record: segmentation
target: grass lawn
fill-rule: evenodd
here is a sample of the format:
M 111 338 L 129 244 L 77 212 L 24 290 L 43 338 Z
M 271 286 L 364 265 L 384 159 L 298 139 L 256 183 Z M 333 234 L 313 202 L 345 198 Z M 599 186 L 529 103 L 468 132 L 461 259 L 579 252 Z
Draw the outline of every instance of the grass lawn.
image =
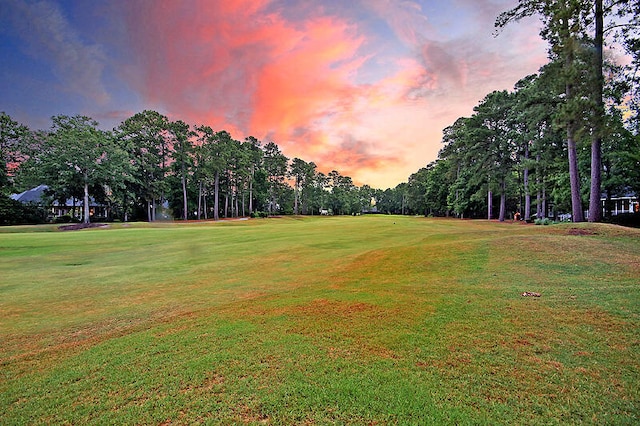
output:
M 550 226 L 386 216 L 261 219 L 212 223 L 113 225 L 109 228 L 55 233 L 55 227 L 0 228 L 0 424 L 578 424 L 639 424 L 640 412 L 640 231 L 607 225 L 571 224 Z M 521 297 L 524 291 L 539 292 L 541 297 Z

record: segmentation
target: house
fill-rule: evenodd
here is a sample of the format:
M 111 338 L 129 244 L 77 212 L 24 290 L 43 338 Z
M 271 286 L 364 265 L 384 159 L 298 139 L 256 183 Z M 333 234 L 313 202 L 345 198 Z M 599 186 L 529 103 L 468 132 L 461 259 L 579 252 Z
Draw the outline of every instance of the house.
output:
M 46 194 L 48 187 L 47 185 L 40 185 L 36 187 L 25 191 L 19 194 L 12 194 L 10 198 L 25 204 L 31 204 L 40 205 L 46 208 L 50 215 L 53 219 L 67 215 L 78 219 L 82 219 L 82 199 L 70 198 L 63 203 L 56 201 L 51 201 L 51 197 Z M 95 201 L 91 196 L 89 199 L 89 211 L 90 217 L 107 217 L 108 213 L 108 207 Z
M 621 214 L 630 213 L 638 213 L 640 210 L 640 206 L 638 200 L 636 196 L 629 192 L 619 196 L 611 197 L 610 201 L 611 215 L 614 216 Z M 606 196 L 602 196 L 601 201 L 603 210 L 603 214 L 606 215 L 607 213 L 607 200 Z
M 12 194 L 10 197 L 11 199 L 22 202 L 24 204 L 42 204 L 45 192 L 49 187 L 46 185 L 40 185 L 36 187 L 25 191 L 19 194 Z

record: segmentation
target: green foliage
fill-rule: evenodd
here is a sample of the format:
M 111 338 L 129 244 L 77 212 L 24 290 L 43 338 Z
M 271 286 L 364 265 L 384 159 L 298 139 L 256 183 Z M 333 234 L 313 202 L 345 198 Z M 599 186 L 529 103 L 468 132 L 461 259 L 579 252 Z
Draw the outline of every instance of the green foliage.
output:
M 554 223 L 551 219 L 547 218 L 538 218 L 534 220 L 535 225 L 549 225 Z
M 69 215 L 63 215 L 56 218 L 55 219 L 55 223 L 71 223 L 73 218 Z
M 636 212 L 637 213 L 630 213 L 620 214 L 607 218 L 607 222 L 622 226 L 629 227 L 640 228 L 640 214 Z
M 155 111 L 146 110 L 126 119 L 117 129 L 116 135 L 120 148 L 127 153 L 128 167 L 123 174 L 126 184 L 119 198 L 123 199 L 123 208 L 127 212 L 129 198 L 134 197 L 144 203 L 148 213 L 147 218 L 150 221 L 155 219 L 157 206 L 161 204 L 168 189 L 165 178 L 169 167 L 170 149 L 168 142 L 169 121 L 167 117 Z
M 549 42 L 549 58 L 558 64 L 557 81 L 563 85 L 563 97 L 555 112 L 554 122 L 566 132 L 572 214 L 574 221 L 582 221 L 583 207 L 581 188 L 584 184 L 579 175 L 587 168 L 579 166 L 579 139 L 590 139 L 591 151 L 589 166 L 590 177 L 589 188 L 589 221 L 601 220 L 602 164 L 603 139 L 606 145 L 608 119 L 605 104 L 621 106 L 621 87 L 637 84 L 638 42 L 640 33 L 638 23 L 640 11 L 636 2 L 610 2 L 606 4 L 602 1 L 565 0 L 553 2 L 541 0 L 522 0 L 513 8 L 501 14 L 496 21 L 496 27 L 500 28 L 529 16 L 538 15 L 542 21 L 541 36 Z M 622 80 L 617 80 L 604 60 L 603 51 L 606 36 L 622 45 L 635 63 L 626 69 L 627 73 Z M 633 100 L 638 91 L 633 89 L 627 93 L 626 105 L 633 108 L 637 119 L 637 104 Z M 630 126 L 637 129 L 637 120 L 631 120 Z M 608 76 L 605 80 L 605 66 Z
M 26 224 L 35 224 L 44 223 L 47 218 L 47 212 L 39 206 L 36 205 L 26 204 L 14 200 L 0 193 L 0 226 Z
M 125 157 L 115 144 L 111 134 L 98 129 L 98 123 L 85 116 L 56 116 L 52 118 L 53 126 L 50 132 L 40 134 L 38 144 L 30 149 L 28 165 L 39 178 L 48 185 L 57 200 L 73 197 L 83 200 L 83 221 L 89 223 L 89 196 L 104 199 L 105 187 L 117 188 L 126 163 Z
M 193 162 L 192 151 L 193 153 L 193 147 L 189 138 L 192 136 L 189 125 L 180 120 L 169 123 L 168 127 L 170 143 L 172 147 L 171 153 L 171 157 L 174 161 L 173 165 L 174 173 L 180 177 L 181 186 L 182 204 L 180 209 L 182 218 L 187 221 L 189 212 L 188 199 L 187 181 L 189 177 L 189 171 Z
M 12 119 L 9 115 L 4 112 L 0 112 L 0 195 L 7 195 L 11 192 L 13 184 L 12 178 L 19 159 L 21 150 L 20 146 L 23 142 L 24 138 L 28 135 L 29 131 L 27 127 L 20 124 Z
M 273 142 L 268 142 L 264 148 L 264 152 L 263 163 L 268 185 L 268 189 L 267 210 L 271 213 L 276 213 L 282 210 L 284 206 L 281 203 L 286 187 L 285 180 L 288 168 L 288 158 L 283 154 L 278 146 Z

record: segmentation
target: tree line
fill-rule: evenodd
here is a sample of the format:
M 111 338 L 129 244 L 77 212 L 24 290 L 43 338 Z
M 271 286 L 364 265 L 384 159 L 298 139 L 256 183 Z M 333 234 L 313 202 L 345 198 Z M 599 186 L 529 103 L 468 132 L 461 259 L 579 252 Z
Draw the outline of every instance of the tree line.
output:
M 495 22 L 498 30 L 525 17 L 538 16 L 542 21 L 541 37 L 549 43 L 549 62 L 536 73 L 519 81 L 513 91 L 497 91 L 489 94 L 475 107 L 473 116 L 460 118 L 444 130 L 443 146 L 436 161 L 410 176 L 408 182 L 396 188 L 407 201 L 409 210 L 426 214 L 505 219 L 507 213 L 521 212 L 524 219 L 541 218 L 561 212 L 570 212 L 573 221 L 601 221 L 602 215 L 601 197 L 606 197 L 605 213 L 610 215 L 612 195 L 640 194 L 640 142 L 638 134 L 638 72 L 640 45 L 640 2 L 627 0 L 559 0 L 520 0 L 516 7 L 501 14 Z M 631 63 L 623 67 L 608 60 L 603 52 L 607 44 L 614 44 L 626 54 Z
M 207 125 L 191 126 L 180 120 L 172 121 L 158 112 L 146 110 L 128 118 L 112 131 L 101 130 L 97 122 L 86 116 L 53 116 L 51 130 L 33 131 L 13 120 L 5 113 L 0 114 L 1 144 L 0 181 L 3 195 L 46 183 L 50 200 L 62 202 L 71 198 L 80 200 L 83 221 L 89 221 L 90 198 L 109 207 L 112 217 L 100 219 L 143 220 L 153 221 L 170 217 L 184 219 L 217 219 L 262 214 L 319 214 L 324 211 L 340 214 L 355 214 L 369 209 L 377 191 L 367 185 L 357 187 L 351 178 L 335 170 L 326 174 L 318 170 L 316 164 L 299 158 L 288 159 L 275 142 L 263 143 L 251 135 L 240 142 L 225 130 L 216 131 Z

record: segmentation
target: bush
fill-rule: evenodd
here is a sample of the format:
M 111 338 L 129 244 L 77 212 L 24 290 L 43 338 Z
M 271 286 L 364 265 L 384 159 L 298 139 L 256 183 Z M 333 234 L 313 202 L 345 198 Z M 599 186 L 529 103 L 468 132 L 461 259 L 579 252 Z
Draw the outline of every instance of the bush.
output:
M 640 228 L 640 213 L 624 213 L 604 219 L 606 220 L 604 221 L 614 224 L 622 226 Z
M 0 225 L 36 224 L 43 223 L 46 221 L 47 213 L 42 207 L 36 205 L 24 204 L 20 202 L 3 195 L 0 195 Z
M 535 219 L 534 223 L 537 225 L 548 225 L 553 224 L 553 221 L 548 218 L 544 218 L 540 219 Z
M 72 219 L 70 215 L 63 215 L 58 217 L 57 216 L 54 220 L 54 223 L 70 223 Z
M 101 216 L 92 216 L 91 218 L 91 222 L 112 222 L 114 221 L 113 218 L 109 217 Z

